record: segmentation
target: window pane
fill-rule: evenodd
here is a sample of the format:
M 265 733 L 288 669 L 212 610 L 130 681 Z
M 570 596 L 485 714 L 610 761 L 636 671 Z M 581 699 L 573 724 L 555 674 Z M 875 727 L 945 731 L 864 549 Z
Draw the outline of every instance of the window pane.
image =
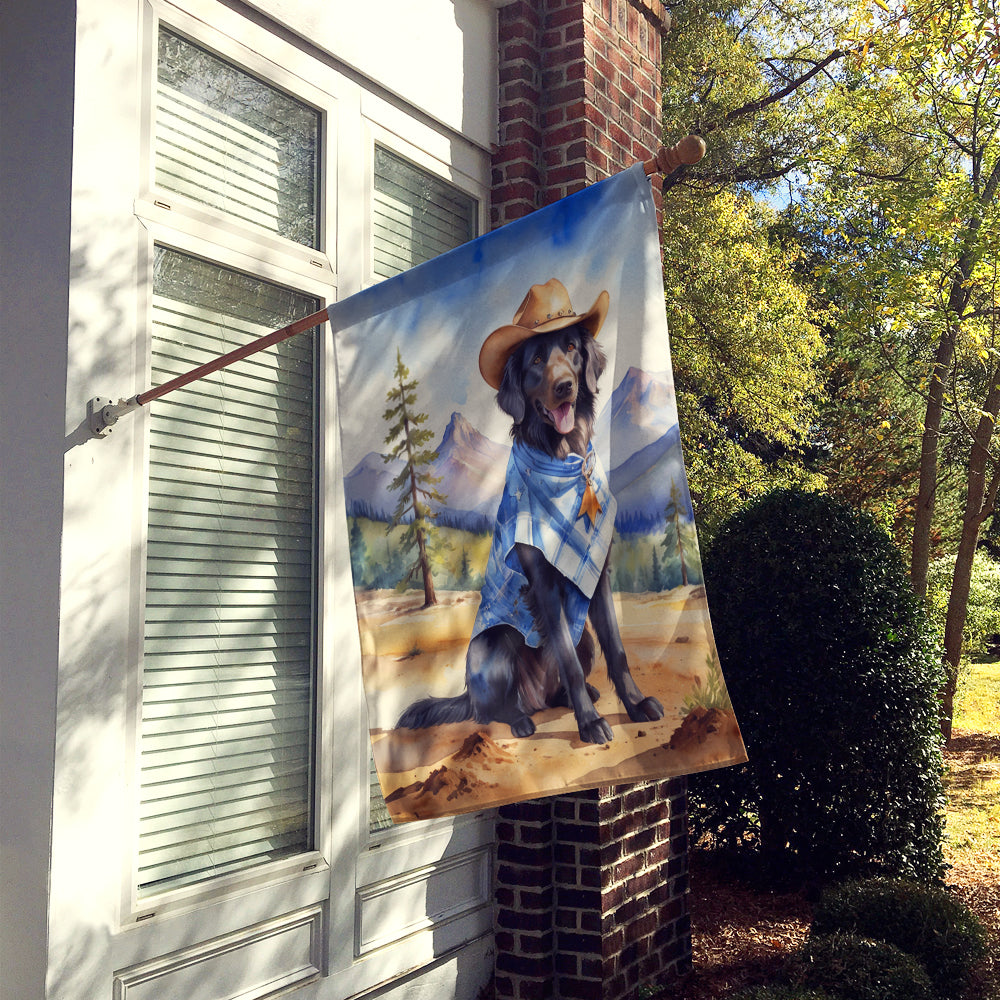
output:
M 155 183 L 160 189 L 175 192 L 285 238 L 315 248 L 318 244 L 319 112 L 162 27 L 159 32 L 158 70 L 155 127 Z
M 475 199 L 437 177 L 418 168 L 387 150 L 375 146 L 374 248 L 374 272 L 380 278 L 390 277 L 464 243 L 476 236 L 477 215 Z
M 374 272 L 380 278 L 385 279 L 465 243 L 477 235 L 477 201 L 464 192 L 381 147 L 375 146 L 375 194 L 373 210 L 374 254 Z M 373 833 L 393 825 L 382 795 L 373 759 L 370 752 L 369 826 Z
M 139 882 L 141 894 L 192 883 L 310 849 L 314 695 L 315 395 L 314 331 L 287 340 L 150 404 L 150 469 L 142 710 Z M 318 309 L 311 297 L 163 248 L 157 248 L 154 267 L 152 377 L 154 386 Z

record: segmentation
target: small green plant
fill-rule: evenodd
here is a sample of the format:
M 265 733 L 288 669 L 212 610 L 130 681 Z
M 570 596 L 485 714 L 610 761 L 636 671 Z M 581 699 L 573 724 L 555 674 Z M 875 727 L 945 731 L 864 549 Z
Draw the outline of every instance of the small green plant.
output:
M 837 1000 L 839 999 L 821 989 L 804 988 L 786 985 L 753 986 L 736 994 L 733 1000 Z
M 850 934 L 830 934 L 811 938 L 793 962 L 792 979 L 794 984 L 804 988 L 823 989 L 839 1000 L 934 1000 L 934 992 L 927 972 L 918 960 L 890 944 Z
M 922 885 L 907 880 L 878 878 L 830 887 L 823 894 L 815 909 L 812 933 L 818 936 L 840 933 L 850 933 L 892 944 L 922 962 L 940 997 L 959 998 L 974 966 L 987 955 L 987 942 L 984 928 L 967 907 L 942 888 Z
M 732 703 L 726 688 L 722 672 L 713 654 L 710 653 L 706 658 L 707 671 L 704 685 L 701 678 L 696 676 L 694 683 L 696 689 L 683 700 L 684 711 L 689 712 L 696 708 L 715 709 L 722 711 L 732 711 Z

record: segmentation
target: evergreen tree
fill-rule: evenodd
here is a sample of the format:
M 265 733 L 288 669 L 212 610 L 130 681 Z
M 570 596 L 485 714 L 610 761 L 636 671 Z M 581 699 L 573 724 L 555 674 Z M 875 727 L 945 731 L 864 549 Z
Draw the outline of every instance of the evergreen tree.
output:
M 684 510 L 684 505 L 681 491 L 676 481 L 671 484 L 670 498 L 665 510 L 667 522 L 665 536 L 662 544 L 668 561 L 675 552 L 680 561 L 681 577 L 681 584 L 686 587 L 689 582 L 681 528 L 681 517 Z
M 349 543 L 350 558 L 355 585 L 363 585 L 364 574 L 367 567 L 367 548 L 358 517 L 350 517 Z
M 388 530 L 405 523 L 403 542 L 405 552 L 416 547 L 417 555 L 398 586 L 404 587 L 420 572 L 427 607 L 437 603 L 431 569 L 429 546 L 436 532 L 434 520 L 437 514 L 430 509 L 430 501 L 443 503 L 445 499 L 435 487 L 441 479 L 430 474 L 429 467 L 437 457 L 437 452 L 426 448 L 434 433 L 421 426 L 428 419 L 426 414 L 415 412 L 417 381 L 409 378 L 409 369 L 403 364 L 400 351 L 397 347 L 397 363 L 393 374 L 394 384 L 386 396 L 388 406 L 383 415 L 390 428 L 384 440 L 392 449 L 382 456 L 387 465 L 401 457 L 404 461 L 403 468 L 389 486 L 391 492 L 399 492 L 399 499 Z

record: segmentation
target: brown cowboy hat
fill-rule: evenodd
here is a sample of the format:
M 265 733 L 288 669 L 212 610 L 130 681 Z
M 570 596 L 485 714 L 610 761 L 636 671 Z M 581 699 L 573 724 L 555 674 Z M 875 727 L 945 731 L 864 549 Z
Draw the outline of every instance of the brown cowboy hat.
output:
M 479 368 L 484 379 L 493 389 L 499 389 L 507 359 L 520 343 L 537 334 L 561 329 L 576 324 L 583 326 L 595 338 L 607 315 L 610 299 L 608 291 L 602 291 L 587 313 L 578 314 L 573 310 L 566 287 L 554 277 L 542 285 L 533 285 L 513 316 L 512 324 L 503 326 L 493 331 L 482 345 L 479 357 Z

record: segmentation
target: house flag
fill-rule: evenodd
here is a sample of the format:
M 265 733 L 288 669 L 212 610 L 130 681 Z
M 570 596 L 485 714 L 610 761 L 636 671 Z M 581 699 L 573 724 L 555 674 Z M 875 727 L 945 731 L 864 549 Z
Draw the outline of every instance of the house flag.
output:
M 682 454 L 671 370 L 655 210 L 648 179 L 639 165 L 330 307 L 338 377 L 337 403 L 351 562 L 372 748 L 387 809 L 395 822 L 461 813 L 574 789 L 696 772 L 747 759 L 714 644 Z

